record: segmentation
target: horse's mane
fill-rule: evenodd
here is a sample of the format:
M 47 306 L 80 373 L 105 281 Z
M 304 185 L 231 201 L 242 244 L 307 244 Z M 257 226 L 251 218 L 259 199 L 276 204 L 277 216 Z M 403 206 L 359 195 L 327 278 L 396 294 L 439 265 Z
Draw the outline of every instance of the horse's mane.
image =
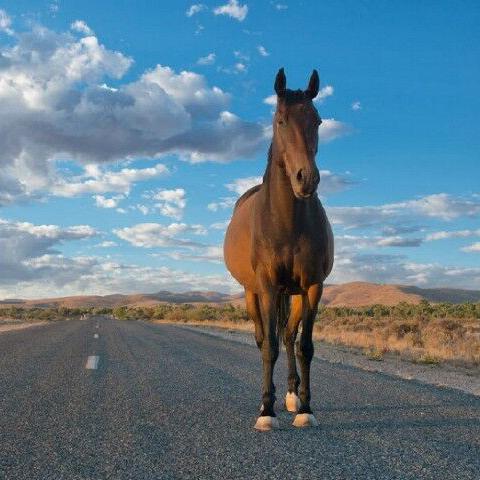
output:
M 262 184 L 256 185 L 252 187 L 245 192 L 241 196 L 236 202 L 234 207 L 234 211 L 241 205 L 249 198 L 254 194 L 259 191 L 262 186 L 267 180 L 270 170 L 272 162 L 272 144 L 270 144 L 268 155 L 267 166 L 263 178 Z

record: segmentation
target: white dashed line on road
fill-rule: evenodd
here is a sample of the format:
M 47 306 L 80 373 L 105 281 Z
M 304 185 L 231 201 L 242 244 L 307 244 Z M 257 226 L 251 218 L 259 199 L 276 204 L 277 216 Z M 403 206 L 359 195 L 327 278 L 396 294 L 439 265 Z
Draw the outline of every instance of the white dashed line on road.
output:
M 99 356 L 88 356 L 87 361 L 85 367 L 87 369 L 97 369 L 99 361 Z

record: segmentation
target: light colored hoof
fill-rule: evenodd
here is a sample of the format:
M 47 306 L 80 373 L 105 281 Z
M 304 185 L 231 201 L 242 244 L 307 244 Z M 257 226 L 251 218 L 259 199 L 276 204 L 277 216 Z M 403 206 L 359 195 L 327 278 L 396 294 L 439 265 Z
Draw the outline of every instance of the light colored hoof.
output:
M 266 416 L 259 416 L 254 427 L 256 430 L 263 431 L 270 431 L 270 430 L 279 428 L 279 423 L 277 418 L 276 417 Z
M 293 392 L 287 392 L 285 399 L 285 406 L 287 411 L 290 412 L 295 413 L 299 410 L 300 406 L 300 400 L 298 396 Z
M 293 426 L 298 427 L 317 427 L 319 424 L 317 420 L 313 414 L 305 413 L 301 413 L 303 414 L 297 414 L 294 419 Z

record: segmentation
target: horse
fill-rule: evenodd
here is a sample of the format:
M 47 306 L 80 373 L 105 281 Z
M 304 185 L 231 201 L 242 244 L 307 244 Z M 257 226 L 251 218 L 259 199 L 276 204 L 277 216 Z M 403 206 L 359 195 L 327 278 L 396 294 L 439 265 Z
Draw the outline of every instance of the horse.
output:
M 277 105 L 273 120 L 273 136 L 268 155 L 268 160 L 262 183 L 246 191 L 236 202 L 224 240 L 224 261 L 231 275 L 244 287 L 247 313 L 254 324 L 256 343 L 261 352 L 263 368 L 262 405 L 254 429 L 265 431 L 280 427 L 273 407 L 276 399 L 273 378 L 274 366 L 279 354 L 279 338 L 283 338 L 288 360 L 288 389 L 285 399 L 285 406 L 288 411 L 296 414 L 293 425 L 299 427 L 317 426 L 318 422 L 310 408 L 310 367 L 314 351 L 312 335 L 314 321 L 323 289 L 323 284 L 333 267 L 334 243 L 332 230 L 326 214 L 317 194 L 320 177 L 315 160 L 318 147 L 318 128 L 322 121 L 312 101 L 318 94 L 320 82 L 317 70 L 313 71 L 306 90 L 288 90 L 284 69 L 280 68 L 273 87 L 277 95 Z M 300 324 L 301 328 L 300 339 L 294 348 Z M 296 356 L 299 362 L 301 377 L 297 374 Z

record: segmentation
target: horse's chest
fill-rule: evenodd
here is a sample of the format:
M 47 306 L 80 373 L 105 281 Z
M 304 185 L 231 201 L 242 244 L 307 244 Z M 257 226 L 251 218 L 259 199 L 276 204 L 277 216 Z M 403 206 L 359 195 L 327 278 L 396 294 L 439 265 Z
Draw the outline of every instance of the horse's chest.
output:
M 286 245 L 277 250 L 274 261 L 272 265 L 272 271 L 274 283 L 275 283 L 292 293 L 297 293 L 308 288 L 312 284 L 317 283 L 319 252 L 311 243 L 299 241 L 296 245 Z

